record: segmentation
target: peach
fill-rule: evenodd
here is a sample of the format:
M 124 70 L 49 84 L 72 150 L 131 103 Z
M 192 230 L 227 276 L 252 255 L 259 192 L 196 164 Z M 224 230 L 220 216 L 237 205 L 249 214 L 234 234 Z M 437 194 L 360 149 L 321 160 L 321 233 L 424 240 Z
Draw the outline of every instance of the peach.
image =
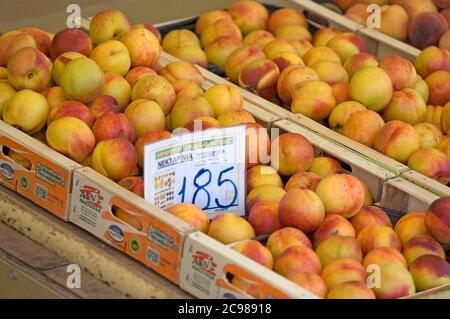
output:
M 357 281 L 351 281 L 337 286 L 330 290 L 327 295 L 326 299 L 376 299 L 375 295 L 372 290 L 368 287 L 366 283 Z
M 241 71 L 244 66 L 248 63 L 255 60 L 265 58 L 264 52 L 260 49 L 256 47 L 248 46 L 243 47 L 239 48 L 232 52 L 226 62 L 225 67 L 225 71 L 228 78 L 233 82 L 237 82 Z
M 343 66 L 339 63 L 330 61 L 321 61 L 311 65 L 311 68 L 315 70 L 319 76 L 320 80 L 331 85 L 339 83 L 349 83 L 349 78 L 347 73 Z
M 400 218 L 400 220 L 396 223 L 395 228 L 395 232 L 398 234 L 403 246 L 409 241 L 409 240 L 419 235 L 429 235 L 425 225 L 425 212 L 417 212 L 413 211 L 415 212 L 410 212 Z
M 45 89 L 44 91 L 41 91 L 41 95 L 42 94 L 46 97 L 50 107 L 50 109 L 52 109 L 56 107 L 60 104 L 64 102 L 69 100 L 69 98 L 65 95 L 64 91 L 61 87 L 57 86 L 54 87 Z
M 206 55 L 204 51 L 198 46 L 192 45 L 188 45 L 190 46 L 185 46 L 177 47 L 172 51 L 168 52 L 171 54 L 180 59 L 200 66 L 204 68 L 208 68 L 208 60 Z M 154 67 L 155 69 L 156 71 L 156 67 Z
M 70 61 L 65 67 L 61 77 L 61 86 L 70 98 L 83 103 L 87 103 L 91 102 L 100 95 L 105 81 L 104 73 L 98 65 L 92 59 L 86 58 L 81 58 Z M 89 74 L 89 76 L 85 75 Z
M 384 211 L 379 208 L 375 206 L 367 206 L 369 207 L 364 207 L 354 216 L 350 220 L 351 223 L 355 230 L 357 236 L 366 226 L 373 225 L 378 225 L 392 227 L 392 224 L 388 216 Z
M 382 110 L 387 106 L 393 95 L 393 87 L 392 82 L 388 74 L 383 69 L 370 67 L 362 69 L 355 73 L 351 79 L 350 84 L 350 94 L 353 99 L 361 103 L 368 108 L 377 112 Z
M 273 61 L 266 59 L 258 59 L 250 62 L 245 65 L 241 70 L 238 81 L 239 85 L 244 89 L 248 89 L 254 93 L 266 99 L 273 99 L 276 95 L 276 88 L 277 82 L 280 72 L 278 66 Z
M 269 32 L 273 33 L 278 27 L 288 25 L 299 25 L 307 29 L 308 24 L 305 16 L 300 12 L 292 8 L 282 8 L 276 10 L 271 14 L 267 23 L 267 28 Z
M 424 122 L 426 117 L 427 109 L 426 105 L 422 97 L 413 89 L 406 88 L 399 91 L 394 92 L 391 100 L 383 111 L 383 118 L 387 121 L 399 120 L 409 124 L 414 125 Z
M 410 21 L 407 13 L 403 7 L 399 5 L 394 4 L 392 5 L 383 5 L 381 8 L 380 29 L 379 27 L 378 31 L 383 33 L 398 40 L 402 41 L 406 41 L 408 36 L 408 26 Z
M 442 109 L 441 113 L 440 127 L 441 129 L 444 133 L 449 131 L 450 129 L 450 100 Z
M 139 66 L 134 68 L 133 68 L 126 73 L 125 78 L 128 82 L 129 83 L 131 88 L 133 88 L 136 83 L 142 78 L 147 75 L 153 75 L 157 73 L 152 69 L 144 66 Z
M 326 28 L 322 28 L 315 32 L 313 36 L 313 43 L 315 47 L 326 47 L 330 41 L 338 35 L 340 34 L 340 31 L 336 29 Z
M 124 110 L 130 102 L 131 96 L 131 88 L 128 82 L 123 77 L 116 73 L 105 73 L 104 77 L 105 81 L 101 94 L 103 95 L 107 95 L 111 96 L 115 98 L 121 110 Z
M 314 47 L 313 46 L 313 45 L 309 40 L 305 39 L 292 39 L 294 40 L 290 40 L 289 42 L 295 49 L 298 56 L 302 58 L 305 54 L 307 52 Z
M 239 110 L 232 110 L 222 113 L 217 119 L 222 127 L 228 127 L 238 125 L 240 124 L 255 123 L 255 119 L 253 117 L 249 112 L 242 110 L 237 109 Z
M 249 258 L 267 268 L 272 269 L 273 267 L 273 259 L 272 255 L 268 249 L 257 240 L 247 240 L 233 247 L 233 249 L 245 256 Z
M 296 246 L 292 246 L 286 249 L 275 259 L 274 268 L 275 271 L 283 276 L 285 276 L 293 272 L 312 272 L 320 274 L 321 268 L 321 262 L 318 257 L 313 250 L 303 245 Z
M 125 177 L 130 176 L 137 164 L 137 156 L 135 148 L 128 140 L 121 138 L 116 138 L 114 139 L 104 140 L 99 142 L 92 153 L 92 168 L 101 174 L 115 181 L 118 181 Z
M 208 62 L 216 65 L 219 69 L 224 70 L 227 61 L 232 52 L 239 48 L 243 46 L 242 42 L 239 37 L 229 36 L 222 36 L 209 43 L 204 49 Z
M 343 63 L 349 58 L 357 54 L 363 53 L 365 49 L 363 40 L 355 34 L 350 32 L 344 32 L 331 39 L 327 46 L 333 50 L 340 58 Z
M 363 25 L 366 25 L 366 22 L 370 14 L 370 13 L 368 10 L 368 6 L 366 3 L 362 3 L 358 2 L 348 8 L 346 12 L 346 15 L 353 15 L 357 16 L 364 21 Z
M 301 231 L 295 228 L 289 227 L 285 227 L 272 233 L 269 237 L 267 241 L 266 246 L 271 252 L 275 260 L 287 249 L 291 247 L 298 246 L 304 246 L 308 248 L 312 248 L 311 242 L 307 236 Z
M 123 76 L 129 71 L 131 65 L 131 61 L 129 53 L 127 48 L 122 42 L 115 40 L 110 40 L 102 43 L 93 49 L 89 56 L 92 59 L 101 67 L 104 72 L 116 73 Z
M 313 159 L 313 161 L 311 166 L 308 171 L 317 175 L 322 179 L 329 175 L 334 174 L 340 173 L 342 172 L 342 168 L 339 162 L 334 159 L 330 157 L 325 156 L 321 156 Z
M 373 249 L 381 247 L 391 247 L 396 249 L 401 250 L 401 242 L 398 235 L 394 231 L 391 227 L 377 224 L 372 224 L 365 227 L 361 230 L 357 236 L 357 240 L 361 246 L 363 253 L 366 254 Z
M 353 114 L 363 111 L 368 110 L 361 103 L 353 101 L 346 101 L 336 106 L 332 111 L 328 120 L 329 127 L 335 131 L 342 133 L 344 126 Z
M 350 236 L 333 235 L 319 243 L 315 251 L 320 260 L 323 267 L 325 267 L 334 261 L 343 258 L 348 258 L 353 259 L 360 263 L 363 258 L 363 254 L 359 243 L 355 238 Z
M 382 129 L 385 124 L 383 120 L 379 114 L 371 110 L 365 110 L 354 113 L 343 126 L 342 134 L 358 142 L 373 148 L 373 146 L 376 138 Z
M 268 10 L 261 4 L 259 2 L 251 0 L 243 0 L 241 1 L 236 1 L 228 7 L 228 12 L 231 16 L 233 20 L 241 30 L 243 34 L 247 34 L 254 30 L 265 29 L 268 20 L 269 14 Z
M 286 68 L 289 66 L 294 65 L 304 65 L 304 64 L 302 60 L 298 55 L 291 52 L 281 52 L 274 55 L 271 60 L 277 65 L 280 72 L 281 72 Z
M 251 211 L 254 206 L 261 203 L 272 204 L 277 204 L 276 209 L 278 209 L 278 204 L 286 193 L 284 189 L 278 186 L 269 184 L 258 186 L 252 189 L 248 194 L 246 200 L 247 210 Z
M 276 28 L 273 32 L 274 35 L 276 39 L 295 40 L 301 39 L 310 41 L 312 40 L 312 36 L 308 29 L 302 26 L 298 25 L 284 25 Z
M 121 113 L 117 114 L 113 113 L 106 113 L 96 120 L 92 128 L 97 143 L 103 140 L 118 138 L 124 138 L 133 143 L 135 139 L 135 135 L 133 127 L 130 121 L 126 115 Z
M 7 66 L 10 58 L 13 54 L 23 48 L 28 47 L 36 48 L 36 43 L 33 37 L 25 32 L 19 31 L 11 31 L 5 33 L 0 36 L 0 66 Z
M 73 60 L 87 57 L 82 54 L 77 52 L 65 52 L 59 56 L 53 61 L 52 76 L 53 79 L 55 83 L 59 85 L 60 83 L 61 77 L 65 68 L 67 64 Z
M 353 259 L 349 258 L 341 258 L 334 261 L 325 266 L 321 274 L 321 275 L 329 291 L 335 287 L 345 283 L 355 281 L 365 283 L 367 276 L 366 269 L 357 261 Z
M 442 138 L 440 142 L 436 145 L 436 148 L 445 154 L 446 154 L 447 157 L 450 158 L 450 136 L 445 136 L 447 137 Z
M 180 47 L 193 46 L 200 47 L 200 41 L 198 37 L 197 37 L 195 33 L 187 29 L 177 29 L 169 32 L 163 39 L 162 43 L 162 47 L 166 52 L 171 53 L 175 51 Z
M 144 181 L 142 177 L 138 176 L 130 176 L 122 179 L 118 182 L 119 185 L 130 191 L 143 198 L 144 198 Z
M 208 235 L 213 238 L 224 244 L 229 244 L 234 242 L 255 238 L 255 233 L 251 225 L 242 217 L 227 213 L 222 213 L 218 215 L 211 221 L 209 230 Z
M 297 50 L 291 42 L 286 39 L 276 39 L 268 43 L 262 48 L 264 53 L 268 59 L 271 59 L 279 54 L 283 52 L 289 52 L 295 54 L 297 54 Z
M 414 280 L 418 292 L 428 290 L 433 288 L 450 284 L 450 265 L 447 261 L 440 258 L 436 256 L 430 255 L 426 255 L 418 258 L 414 262 L 410 267 L 410 271 Z
M 416 76 L 419 78 L 413 88 L 414 90 L 420 94 L 423 99 L 425 103 L 428 103 L 429 97 L 429 89 L 427 84 L 425 80 L 423 80 L 420 76 Z
M 400 251 L 392 247 L 380 247 L 371 250 L 364 258 L 363 263 L 364 268 L 368 269 L 372 265 L 378 265 L 380 268 L 386 264 L 397 264 L 406 268 L 407 264 L 406 260 Z
M 6 67 L 0 66 L 0 80 L 7 80 L 7 71 Z
M 119 113 L 120 111 L 119 105 L 114 97 L 107 95 L 99 95 L 89 106 L 89 108 L 95 120 L 99 118 L 104 114 L 111 112 L 112 113 Z
M 392 55 L 386 57 L 380 61 L 379 67 L 385 71 L 390 77 L 395 90 L 401 90 L 405 88 L 413 88 L 417 80 L 417 74 L 415 69 L 412 63 L 408 60 L 397 55 Z
M 154 74 L 156 75 L 148 75 L 140 79 L 135 85 L 132 90 L 131 95 L 133 101 L 139 99 L 143 99 L 152 100 L 159 104 L 165 115 L 169 114 L 176 99 L 175 91 L 171 84 L 164 77 Z
M 144 148 L 146 144 L 150 144 L 164 139 L 170 138 L 173 136 L 170 132 L 162 130 L 156 130 L 150 132 L 143 135 L 138 138 L 135 144 L 135 147 L 137 152 L 138 164 L 140 168 L 144 168 Z
M 161 33 L 156 27 L 150 24 L 146 23 L 141 23 L 132 26 L 132 29 L 139 28 L 144 28 L 148 30 L 153 33 L 160 43 L 162 39 Z
M 50 109 L 50 108 L 46 99 L 43 95 L 30 90 L 26 89 L 14 93 L 3 105 L 3 121 L 30 135 L 40 131 L 45 125 Z
M 332 0 L 332 3 L 336 4 L 342 11 L 346 11 L 348 9 L 353 5 L 355 4 L 356 0 Z
M 241 32 L 236 24 L 231 21 L 227 19 L 220 19 L 209 25 L 204 29 L 202 33 L 200 38 L 202 47 L 207 47 L 211 43 L 221 37 L 233 37 L 237 39 L 242 40 L 242 36 Z
M 417 152 L 420 148 L 420 137 L 412 126 L 406 123 L 396 120 L 387 123 L 377 137 L 374 145 L 375 149 L 384 154 L 402 163 L 406 163 L 412 153 Z
M 265 298 L 263 292 L 262 292 L 259 284 L 254 284 L 250 281 L 245 280 L 239 277 L 234 276 L 231 282 L 231 286 L 232 285 L 241 291 L 250 296 L 257 299 L 261 299 Z
M 430 46 L 438 45 L 439 41 L 443 34 L 447 31 L 448 27 L 447 21 L 440 14 L 436 12 L 422 12 L 412 17 L 408 30 L 408 37 L 411 44 L 420 49 L 424 49 Z
M 319 76 L 316 71 L 310 68 L 300 65 L 296 65 L 294 66 L 290 66 L 283 70 L 280 75 L 277 84 L 277 91 L 279 98 L 283 101 L 285 105 L 291 105 L 292 99 L 291 93 L 298 84 L 305 81 L 314 80 L 319 80 Z
M 148 30 L 144 28 L 138 28 L 128 31 L 124 32 L 120 37 L 120 41 L 127 47 L 130 57 L 131 61 L 131 67 L 144 66 L 151 68 L 155 67 L 159 60 L 161 48 L 159 42 L 157 38 L 153 33 Z
M 126 15 L 122 12 L 118 10 L 112 9 L 108 9 L 110 10 L 105 10 L 98 13 L 91 19 L 90 25 L 89 34 L 94 44 L 98 45 L 109 40 L 116 39 L 126 31 L 130 30 L 131 26 L 129 21 Z
M 309 172 L 298 172 L 291 176 L 287 183 L 286 182 L 285 190 L 288 191 L 292 189 L 296 188 L 314 191 L 317 187 L 317 186 L 321 179 L 317 174 Z
M 269 166 L 263 165 L 259 165 L 251 168 L 247 170 L 247 193 L 251 191 L 253 188 L 264 185 L 273 185 L 283 187 L 283 183 L 281 179 L 276 170 Z
M 270 234 L 277 230 L 281 228 L 279 221 L 278 214 L 278 203 L 261 202 L 263 203 L 255 203 L 249 211 L 249 216 L 248 221 L 252 226 L 254 230 L 256 235 Z
M 446 259 L 446 255 L 444 250 L 442 246 L 436 240 L 431 237 L 427 235 L 417 235 L 409 240 L 404 246 L 402 252 L 409 266 L 411 266 L 415 260 L 422 256 L 427 255 L 434 255 L 444 260 Z
M 195 98 L 200 97 L 204 95 L 204 91 L 203 90 L 198 84 L 184 80 L 182 80 L 177 82 L 175 91 L 176 93 L 176 100 L 180 99 L 182 97 L 186 97 Z
M 421 147 L 422 149 L 429 148 L 435 148 L 439 142 L 443 137 L 441 130 L 434 125 L 430 123 L 420 123 L 414 126 L 414 127 L 417 132 L 419 135 L 421 142 Z
M 360 181 L 356 177 L 345 174 L 332 174 L 322 179 L 316 190 L 317 195 L 320 197 L 324 205 L 326 214 L 339 214 L 346 218 L 349 218 L 357 214 L 363 206 L 365 193 L 364 188 Z
M 437 71 L 446 71 L 450 72 L 450 54 L 445 50 L 439 48 L 435 46 L 430 46 L 422 51 L 416 59 L 414 64 L 417 72 L 422 78 L 426 78 L 433 73 Z
M 224 113 L 234 110 L 241 110 L 243 106 L 243 98 L 239 90 L 231 85 L 223 84 L 219 84 L 208 88 L 203 96 L 209 103 L 214 113 L 214 117 L 218 117 Z
M 242 41 L 243 45 L 250 46 L 259 47 L 257 48 L 263 49 L 264 46 L 275 39 L 275 37 L 269 32 L 265 30 L 255 30 L 246 35 Z
M 164 77 L 176 88 L 177 82 L 180 81 L 189 81 L 195 83 L 200 86 L 204 85 L 203 84 L 203 77 L 199 70 L 192 64 L 188 62 L 184 61 L 176 61 L 168 64 L 158 73 Z
M 313 272 L 293 272 L 286 275 L 286 278 L 315 295 L 321 298 L 325 298 L 327 292 L 327 288 L 322 278 L 317 274 Z
M 209 129 L 220 128 L 220 123 L 214 118 L 210 116 L 200 116 L 193 119 L 187 123 L 184 127 L 185 128 L 189 130 L 191 132 L 196 132 L 203 131 Z
M 333 94 L 335 98 L 337 106 L 338 105 L 351 100 L 350 93 L 350 87 L 349 83 L 338 83 L 332 85 Z
M 425 224 L 427 228 L 431 235 L 441 243 L 446 245 L 450 245 L 450 221 L 449 216 L 450 208 L 450 197 L 446 196 L 436 200 L 432 203 L 428 210 L 426 214 L 425 220 Z
M 19 90 L 28 89 L 36 91 L 40 91 L 46 88 L 51 78 L 51 71 L 52 65 L 49 59 L 40 51 L 34 48 L 28 47 L 19 50 L 10 57 L 7 68 L 8 72 L 8 78 L 9 82 L 15 89 Z
M 95 138 L 90 128 L 82 121 L 73 117 L 63 117 L 52 122 L 48 127 L 46 133 L 46 139 L 49 146 L 59 152 L 77 162 L 82 162 L 87 159 L 94 149 L 95 145 Z
M 77 52 L 82 54 L 88 57 L 92 49 L 92 43 L 91 39 L 88 34 L 81 30 L 76 28 L 72 29 L 66 28 L 56 33 L 52 40 L 50 47 L 50 54 L 53 61 L 62 54 L 66 52 Z
M 317 247 L 320 243 L 334 235 L 348 236 L 355 238 L 355 231 L 353 227 L 349 221 L 343 217 L 339 215 L 335 214 L 327 214 L 324 219 L 322 224 L 317 228 L 313 235 L 313 239 L 314 247 Z
M 371 190 L 367 184 L 365 182 L 361 181 L 361 185 L 362 184 L 365 191 L 365 194 L 363 207 L 365 207 L 373 205 L 374 201 L 374 197 Z
M 306 81 L 298 84 L 292 91 L 292 97 L 291 110 L 295 113 L 300 113 L 316 121 L 320 121 L 326 119 L 336 105 L 336 103 L 331 86 L 324 82 L 320 81 Z
M 304 54 L 302 58 L 304 62 L 307 66 L 310 66 L 318 62 L 323 61 L 330 61 L 338 63 L 342 63 L 341 59 L 340 58 L 331 48 L 323 46 L 324 47 L 315 47 L 310 50 Z
M 206 27 L 210 25 L 219 20 L 224 19 L 231 21 L 232 21 L 232 19 L 229 13 L 223 10 L 213 10 L 202 14 L 198 19 L 196 22 L 195 28 L 195 32 L 197 35 L 201 35 Z
M 298 172 L 303 172 L 309 169 L 312 164 L 314 156 L 314 151 L 310 142 L 300 134 L 292 133 L 286 133 L 279 136 L 275 139 L 272 154 L 272 165 L 277 165 L 279 174 L 286 176 L 290 176 Z
M 450 8 L 449 8 L 442 10 L 440 13 L 446 20 L 449 26 L 450 26 Z
M 210 224 L 208 214 L 203 211 L 195 205 L 186 203 L 181 203 L 168 207 L 167 212 L 177 217 L 186 222 L 196 229 L 196 230 L 200 231 L 204 233 L 208 233 L 209 228 Z
M 439 44 L 439 48 L 448 50 L 449 52 L 450 50 L 450 30 L 449 30 L 445 32 L 440 39 Z
M 91 113 L 88 107 L 80 102 L 71 101 L 67 101 L 62 103 L 51 110 L 49 114 L 47 122 L 48 124 L 57 119 L 63 117 L 75 117 L 81 120 L 86 123 L 90 128 L 94 122 L 94 118 Z
M 444 105 L 450 101 L 450 88 L 447 84 L 449 83 L 450 79 L 450 72 L 442 71 L 437 71 L 429 75 L 425 80 L 428 86 L 429 90 L 429 103 L 432 105 Z
M 190 121 L 200 116 L 214 116 L 213 112 L 207 100 L 202 97 L 198 97 L 194 99 L 187 97 L 182 97 L 176 101 L 173 107 L 171 114 L 171 121 L 172 129 L 183 127 Z
M 394 264 L 386 264 L 380 267 L 380 271 L 379 286 L 374 287 L 373 290 L 378 299 L 394 299 L 398 298 L 405 297 L 412 295 L 416 292 L 413 278 L 409 272 L 404 266 L 398 264 L 392 263 Z
M 129 119 L 135 131 L 136 137 L 139 137 L 147 133 L 158 130 L 163 130 L 165 125 L 165 120 L 164 113 L 161 108 L 159 104 L 153 101 L 143 99 L 139 99 L 132 102 L 126 109 L 124 113 Z
M 21 31 L 32 36 L 35 42 L 36 46 L 37 49 L 44 54 L 49 57 L 50 55 L 50 47 L 52 40 L 54 36 L 50 36 L 47 32 L 42 30 L 38 28 L 30 27 L 26 28 L 23 28 L 19 30 Z
M 378 67 L 379 63 L 378 58 L 371 54 L 363 52 L 352 56 L 345 61 L 344 66 L 344 67 L 350 78 L 357 72 L 362 69 L 372 67 Z
M 406 11 L 407 12 L 409 17 L 412 18 L 417 14 L 421 13 L 422 12 L 436 12 L 437 10 L 436 6 L 434 5 L 433 0 L 394 0 L 394 3 L 401 5 Z
M 422 149 L 413 153 L 410 157 L 407 164 L 412 169 L 430 178 L 435 179 L 444 184 L 450 183 L 450 160 L 444 153 L 439 150 L 432 148 Z
M 16 93 L 16 91 L 8 82 L 4 81 L 0 81 L 0 117 L 1 119 L 3 115 L 3 111 L 5 103 Z
M 280 224 L 283 227 L 293 227 L 301 230 L 305 233 L 311 233 L 319 227 L 323 221 L 325 213 L 323 205 L 319 197 L 313 192 L 309 190 L 303 190 L 298 188 L 294 188 L 285 194 L 279 204 L 278 212 L 279 216 Z

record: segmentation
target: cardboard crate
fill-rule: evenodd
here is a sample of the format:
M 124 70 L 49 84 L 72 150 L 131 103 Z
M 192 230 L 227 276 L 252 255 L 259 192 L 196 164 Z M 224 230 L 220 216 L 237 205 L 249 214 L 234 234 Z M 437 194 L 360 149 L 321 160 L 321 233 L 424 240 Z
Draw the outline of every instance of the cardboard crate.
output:
M 0 183 L 5 186 L 15 191 L 63 220 L 68 220 L 70 201 L 72 178 L 72 174 L 74 170 L 81 167 L 80 165 L 57 152 L 37 140 L 0 120 L 0 143 L 1 147 L 0 158 Z
M 173 282 L 178 283 L 179 270 L 185 237 L 194 230 L 190 225 L 149 203 L 142 198 L 127 190 L 90 168 L 81 168 L 74 171 L 72 199 L 70 214 L 70 221 L 105 242 L 142 263 Z M 128 216 L 126 220 L 117 218 L 114 213 L 117 208 L 124 210 Z

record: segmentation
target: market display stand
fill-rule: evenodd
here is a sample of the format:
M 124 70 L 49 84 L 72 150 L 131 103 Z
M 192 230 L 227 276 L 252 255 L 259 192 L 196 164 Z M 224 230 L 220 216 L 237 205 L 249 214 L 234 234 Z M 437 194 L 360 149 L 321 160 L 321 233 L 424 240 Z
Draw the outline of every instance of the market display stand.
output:
M 101 242 L 76 226 L 62 221 L 30 201 L 0 185 L 0 298 L 180 298 L 184 299 L 192 297 L 174 284 L 124 254 Z M 68 289 L 66 284 L 69 274 L 66 267 L 71 264 L 78 264 L 81 269 L 81 289 Z

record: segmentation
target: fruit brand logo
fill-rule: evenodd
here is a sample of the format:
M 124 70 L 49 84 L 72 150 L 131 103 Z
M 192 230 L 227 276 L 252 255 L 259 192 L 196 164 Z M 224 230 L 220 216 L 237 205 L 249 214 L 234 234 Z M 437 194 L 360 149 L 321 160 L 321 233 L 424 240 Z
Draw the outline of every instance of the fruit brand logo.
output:
M 237 299 L 236 296 L 230 293 L 224 293 L 222 299 Z
M 28 191 L 30 185 L 29 178 L 25 175 L 21 175 L 19 179 L 19 184 L 23 191 Z
M 111 225 L 108 229 L 108 232 L 112 240 L 116 241 L 117 242 L 122 242 L 124 241 L 124 237 L 123 232 L 119 227 L 115 225 Z
M 8 164 L 6 163 L 2 163 L 0 166 L 0 171 L 3 176 L 9 180 L 12 180 L 14 177 L 14 171 L 12 167 Z
M 80 201 L 83 205 L 87 206 L 92 209 L 99 213 L 101 210 L 102 204 L 104 197 L 101 195 L 99 190 L 90 186 L 85 185 L 80 191 Z
M 199 251 L 198 251 L 191 257 L 193 258 L 193 262 L 192 263 L 193 269 L 207 276 L 209 279 L 214 280 L 216 276 L 216 274 L 215 270 L 217 266 L 217 265 L 214 261 L 213 257 L 203 252 Z

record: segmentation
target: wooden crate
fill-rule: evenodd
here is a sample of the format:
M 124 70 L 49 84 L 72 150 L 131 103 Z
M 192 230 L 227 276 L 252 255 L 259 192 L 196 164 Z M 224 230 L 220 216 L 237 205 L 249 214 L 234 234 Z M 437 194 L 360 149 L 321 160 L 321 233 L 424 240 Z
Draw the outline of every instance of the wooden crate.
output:
M 54 214 L 67 221 L 70 203 L 70 196 L 73 170 L 82 166 L 60 154 L 37 140 L 0 120 L 0 183 L 5 186 L 13 190 Z

